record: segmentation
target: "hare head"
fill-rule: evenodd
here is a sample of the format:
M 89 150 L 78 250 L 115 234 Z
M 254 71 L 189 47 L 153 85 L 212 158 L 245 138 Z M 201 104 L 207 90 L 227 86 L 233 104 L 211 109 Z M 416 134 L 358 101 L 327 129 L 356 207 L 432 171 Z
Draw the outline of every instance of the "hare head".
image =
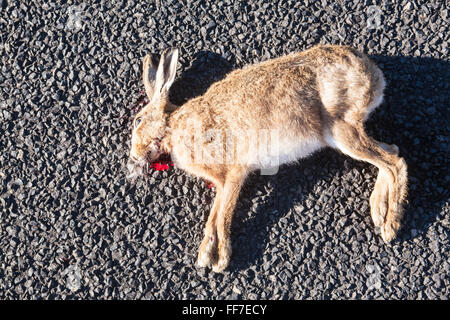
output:
M 139 111 L 134 120 L 131 143 L 130 158 L 135 165 L 143 164 L 147 161 L 155 161 L 164 151 L 161 147 L 161 140 L 165 136 L 167 127 L 167 113 L 175 108 L 169 101 L 169 90 L 175 78 L 178 58 L 178 49 L 174 48 L 172 49 L 167 49 L 161 56 L 158 63 L 156 55 L 147 55 L 143 62 L 143 79 L 145 90 L 150 102 L 141 110 Z

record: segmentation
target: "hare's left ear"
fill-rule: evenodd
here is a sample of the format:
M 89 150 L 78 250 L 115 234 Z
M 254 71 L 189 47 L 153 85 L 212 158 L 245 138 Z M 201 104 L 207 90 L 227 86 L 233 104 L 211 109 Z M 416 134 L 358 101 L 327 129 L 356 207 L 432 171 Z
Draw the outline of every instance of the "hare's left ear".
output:
M 155 54 L 149 54 L 144 58 L 143 63 L 143 80 L 146 93 L 149 99 L 152 100 L 153 94 L 154 96 L 155 87 L 156 75 L 159 62 L 159 56 Z
M 179 50 L 176 48 L 172 48 L 166 50 L 162 55 L 159 62 L 158 68 L 156 72 L 156 76 L 154 90 L 152 99 L 159 98 L 162 96 L 167 96 L 170 88 L 174 81 L 177 67 L 178 55 Z

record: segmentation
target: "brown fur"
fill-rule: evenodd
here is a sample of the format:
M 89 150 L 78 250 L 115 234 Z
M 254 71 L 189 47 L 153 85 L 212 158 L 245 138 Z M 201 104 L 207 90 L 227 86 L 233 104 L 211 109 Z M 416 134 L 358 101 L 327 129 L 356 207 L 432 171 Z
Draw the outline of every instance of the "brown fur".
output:
M 246 135 L 248 130 L 277 129 L 283 140 L 280 151 L 283 164 L 308 155 L 321 147 L 330 146 L 356 159 L 369 162 L 379 168 L 379 174 L 370 201 L 372 217 L 375 225 L 381 228 L 381 236 L 387 243 L 394 238 L 400 226 L 407 187 L 407 169 L 405 161 L 397 156 L 398 148 L 374 140 L 366 135 L 363 124 L 372 110 L 381 103 L 385 83 L 382 72 L 366 55 L 344 46 L 320 45 L 305 51 L 292 54 L 233 71 L 224 79 L 212 85 L 206 93 L 189 101 L 177 108 L 169 102 L 167 92 L 174 75 L 172 55 L 177 57 L 178 51 L 166 51 L 162 56 L 158 70 L 147 56 L 144 61 L 144 83 L 151 102 L 138 115 L 142 122 L 133 131 L 131 157 L 139 163 L 146 157 L 153 159 L 163 151 L 171 153 L 175 165 L 192 174 L 212 181 L 217 189 L 217 194 L 206 225 L 204 238 L 200 246 L 198 264 L 202 266 L 212 266 L 215 271 L 222 271 L 228 264 L 231 253 L 230 230 L 232 216 L 241 187 L 249 173 L 262 166 L 245 161 L 251 156 L 250 138 L 234 146 L 227 146 L 220 138 L 226 137 L 233 141 Z M 208 163 L 195 161 L 196 154 L 201 153 L 212 157 L 220 155 L 220 149 L 231 153 L 232 162 Z M 153 79 L 162 64 L 173 74 L 163 74 L 166 82 Z M 196 132 L 203 138 L 211 128 L 217 131 L 208 137 L 200 140 L 198 150 L 194 150 Z M 154 89 L 161 87 L 163 82 L 164 90 Z

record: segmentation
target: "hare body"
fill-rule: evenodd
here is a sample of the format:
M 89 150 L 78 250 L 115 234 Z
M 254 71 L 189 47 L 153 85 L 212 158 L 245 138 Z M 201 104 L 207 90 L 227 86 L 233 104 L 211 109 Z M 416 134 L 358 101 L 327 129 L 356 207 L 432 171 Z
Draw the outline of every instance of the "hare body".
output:
M 202 96 L 189 101 L 171 115 L 168 128 L 194 131 L 194 124 L 201 124 L 203 132 L 209 129 L 216 129 L 227 132 L 235 137 L 245 136 L 248 130 L 278 130 L 280 147 L 278 151 L 268 145 L 266 151 L 273 154 L 249 154 L 247 159 L 236 159 L 255 169 L 262 167 L 258 158 L 276 158 L 281 164 L 298 160 L 327 145 L 332 141 L 329 132 L 332 122 L 338 118 L 355 123 L 363 121 L 382 102 L 384 83 L 383 74 L 370 60 L 348 47 L 332 46 L 318 46 L 309 50 L 272 60 L 231 72 L 224 80 L 216 83 Z M 172 156 L 177 160 L 178 143 L 173 143 Z M 178 165 L 183 168 L 183 162 L 190 163 L 190 161 L 178 161 Z M 191 127 L 187 125 L 187 120 L 193 122 Z
M 397 156 L 399 148 L 373 140 L 365 134 L 363 124 L 371 112 L 382 102 L 385 83 L 382 72 L 368 57 L 349 47 L 321 46 L 233 71 L 224 79 L 212 85 L 204 95 L 190 100 L 178 109 L 169 103 L 166 91 L 158 87 L 168 85 L 156 75 L 162 70 L 173 73 L 173 50 L 163 54 L 157 70 L 148 60 L 144 61 L 144 82 L 152 102 L 136 116 L 140 120 L 133 133 L 131 157 L 138 161 L 149 155 L 152 159 L 161 152 L 169 152 L 176 166 L 192 174 L 212 181 L 216 187 L 217 194 L 206 225 L 204 238 L 199 250 L 198 261 L 199 266 L 212 266 L 214 271 L 222 271 L 228 264 L 231 253 L 230 234 L 231 218 L 242 185 L 251 171 L 298 160 L 325 146 L 334 148 L 356 159 L 368 162 L 379 167 L 379 174 L 370 201 L 372 218 L 375 225 L 381 228 L 381 234 L 386 243 L 394 238 L 399 227 L 402 214 L 402 203 L 406 195 L 407 174 L 405 161 Z M 156 74 L 154 82 L 145 77 L 150 74 Z M 173 79 L 174 74 L 166 75 L 161 78 Z

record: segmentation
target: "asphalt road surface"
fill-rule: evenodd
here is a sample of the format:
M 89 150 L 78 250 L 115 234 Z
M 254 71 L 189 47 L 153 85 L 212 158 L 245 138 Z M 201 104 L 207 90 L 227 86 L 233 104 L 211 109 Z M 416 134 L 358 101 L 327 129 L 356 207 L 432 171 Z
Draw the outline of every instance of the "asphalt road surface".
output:
M 230 0 L 212 1 L 126 1 L 21 1 L 1 0 L 0 5 L 0 299 L 299 299 L 449 299 L 449 75 L 449 11 L 444 1 L 234 1 Z M 214 194 L 204 181 L 188 176 L 176 168 L 162 172 L 154 171 L 147 179 L 127 180 L 126 165 L 130 142 L 131 124 L 142 89 L 141 62 L 145 54 L 174 46 L 181 48 L 180 66 L 170 99 L 177 104 L 204 92 L 212 83 L 234 68 L 305 49 L 319 43 L 348 44 L 370 55 L 383 71 L 388 83 L 383 103 L 365 124 L 370 135 L 381 141 L 397 144 L 409 167 L 409 194 L 404 223 L 396 241 L 385 245 L 370 219 L 369 200 L 378 169 L 328 149 L 292 165 L 282 167 L 276 176 L 251 175 L 241 193 L 232 226 L 233 254 L 229 268 L 221 275 L 195 266 L 197 251 Z

